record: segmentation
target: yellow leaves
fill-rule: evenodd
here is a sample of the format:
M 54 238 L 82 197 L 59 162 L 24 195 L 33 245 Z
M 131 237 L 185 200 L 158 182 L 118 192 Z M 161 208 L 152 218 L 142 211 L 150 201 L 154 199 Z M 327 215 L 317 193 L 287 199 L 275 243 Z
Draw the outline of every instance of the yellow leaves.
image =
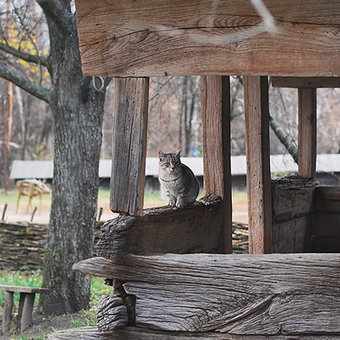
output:
M 41 50 L 37 48 L 39 44 L 34 34 L 29 35 L 26 31 L 19 28 L 15 23 L 11 23 L 10 25 L 6 27 L 6 31 L 5 36 L 0 36 L 0 42 L 9 46 L 17 50 L 39 57 L 43 56 L 47 56 L 49 52 L 46 50 Z M 49 82 L 49 74 L 45 68 L 38 64 L 28 62 L 22 59 L 18 59 L 18 64 L 21 65 L 29 80 L 33 82 L 38 82 L 42 84 L 45 84 Z

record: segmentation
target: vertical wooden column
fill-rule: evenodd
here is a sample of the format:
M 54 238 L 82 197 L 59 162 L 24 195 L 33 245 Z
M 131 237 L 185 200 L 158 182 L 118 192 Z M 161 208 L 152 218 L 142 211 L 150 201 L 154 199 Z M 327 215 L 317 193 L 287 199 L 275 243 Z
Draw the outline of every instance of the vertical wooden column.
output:
M 316 104 L 316 88 L 298 88 L 298 167 L 300 175 L 305 178 L 312 178 L 315 176 L 316 164 L 316 114 L 317 109 Z
M 115 78 L 114 102 L 113 145 L 112 169 L 110 189 L 111 190 L 110 203 L 110 207 L 113 212 L 117 212 L 125 214 L 136 215 L 140 214 L 143 208 L 144 195 L 147 134 L 148 106 L 149 78 Z
M 13 302 L 13 292 L 7 291 L 5 291 L 4 304 L 2 320 L 2 330 L 3 334 L 7 334 L 10 328 L 10 324 L 12 320 Z
M 271 253 L 272 223 L 271 188 L 270 167 L 269 123 L 268 90 L 268 78 L 256 76 L 244 76 L 244 83 L 245 122 L 246 130 L 247 175 L 248 202 L 249 222 L 249 253 Z
M 232 253 L 232 215 L 231 192 L 230 140 L 230 81 L 229 76 L 201 76 L 201 98 L 202 112 L 203 134 L 204 172 L 204 180 L 205 194 L 212 194 L 221 196 L 224 201 L 224 215 L 221 240 L 223 240 L 223 245 L 221 245 L 221 251 L 228 253 Z
M 21 332 L 22 332 L 27 329 L 30 325 L 32 321 L 32 317 L 33 309 L 34 305 L 35 293 L 22 293 L 20 294 L 24 295 L 24 302 L 22 311 L 21 322 Z

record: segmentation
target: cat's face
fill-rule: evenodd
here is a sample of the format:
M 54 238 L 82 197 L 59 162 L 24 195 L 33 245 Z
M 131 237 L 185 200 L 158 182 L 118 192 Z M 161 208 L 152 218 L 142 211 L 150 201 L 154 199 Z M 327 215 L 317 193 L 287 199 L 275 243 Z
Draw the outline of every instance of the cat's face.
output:
M 180 158 L 180 152 L 181 150 L 176 151 L 178 152 L 172 153 L 164 153 L 161 151 L 158 152 L 160 163 L 160 167 L 164 170 L 170 173 L 174 172 L 178 169 L 180 168 L 180 163 L 181 165 Z

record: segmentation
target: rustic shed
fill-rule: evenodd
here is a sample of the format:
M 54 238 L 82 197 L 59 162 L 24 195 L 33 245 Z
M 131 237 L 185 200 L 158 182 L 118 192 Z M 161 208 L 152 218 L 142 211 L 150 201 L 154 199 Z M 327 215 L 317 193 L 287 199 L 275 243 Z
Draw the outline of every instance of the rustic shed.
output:
M 340 87 L 340 2 L 336 0 L 239 1 L 193 0 L 76 0 L 80 47 L 83 71 L 88 76 L 115 76 L 115 88 L 111 202 L 111 209 L 121 215 L 103 226 L 98 247 L 98 256 L 74 265 L 76 270 L 114 280 L 114 294 L 103 299 L 98 312 L 98 331 L 91 329 L 56 333 L 54 339 L 78 336 L 95 339 L 232 339 L 303 338 L 307 339 L 338 338 L 340 334 L 340 253 L 339 211 L 340 188 L 320 188 L 314 179 L 316 152 L 316 87 Z M 148 77 L 166 75 L 201 75 L 201 95 L 204 138 L 204 181 L 206 197 L 192 206 L 182 209 L 161 208 L 143 211 L 143 199 L 148 113 Z M 247 179 L 249 206 L 250 255 L 231 255 L 231 196 L 229 75 L 244 75 L 247 158 Z M 269 152 L 268 76 L 272 76 L 274 86 L 297 88 L 299 99 L 299 177 L 271 181 Z

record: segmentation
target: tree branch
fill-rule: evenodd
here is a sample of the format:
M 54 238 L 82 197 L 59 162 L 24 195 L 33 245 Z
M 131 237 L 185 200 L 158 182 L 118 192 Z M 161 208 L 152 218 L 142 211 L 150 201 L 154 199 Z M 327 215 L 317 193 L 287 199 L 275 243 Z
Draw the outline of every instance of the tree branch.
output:
M 294 139 L 289 136 L 280 126 L 278 122 L 276 121 L 272 115 L 269 115 L 269 118 L 270 126 L 273 131 L 280 141 L 285 147 L 294 160 L 297 165 L 298 163 L 298 148 Z
M 10 54 L 27 62 L 31 62 L 40 65 L 47 67 L 48 67 L 48 62 L 47 58 L 38 56 L 39 55 L 34 55 L 12 47 L 7 44 L 3 43 L 0 42 L 0 50 L 2 51 Z
M 50 0 L 36 0 L 42 9 L 46 17 L 52 21 L 62 32 L 69 32 L 70 30 L 73 15 L 70 9 L 70 1 L 66 1 Z M 69 11 L 66 7 L 65 6 L 69 7 Z
M 52 90 L 46 88 L 41 85 L 31 82 L 26 78 L 22 76 L 12 69 L 9 69 L 7 64 L 3 63 L 0 63 L 0 77 L 12 82 L 19 87 L 36 97 L 48 103 L 52 102 L 51 101 L 51 96 Z

